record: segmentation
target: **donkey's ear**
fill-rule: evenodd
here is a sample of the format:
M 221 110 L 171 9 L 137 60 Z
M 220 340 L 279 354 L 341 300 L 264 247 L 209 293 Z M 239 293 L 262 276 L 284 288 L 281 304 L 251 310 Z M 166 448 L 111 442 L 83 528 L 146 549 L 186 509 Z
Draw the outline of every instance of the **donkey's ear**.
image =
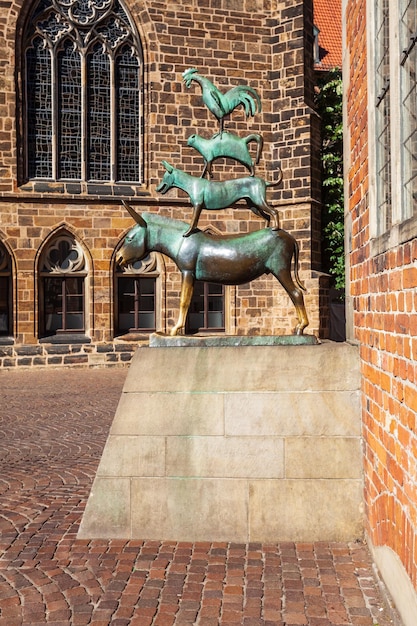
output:
M 170 173 L 172 172 L 174 168 L 166 161 L 164 160 L 163 159 L 162 164 L 166 170 Z
M 135 211 L 128 203 L 123 200 L 122 201 L 122 202 L 124 206 L 131 216 L 136 222 L 138 224 L 143 227 L 147 227 L 147 225 L 145 221 L 140 214 Z

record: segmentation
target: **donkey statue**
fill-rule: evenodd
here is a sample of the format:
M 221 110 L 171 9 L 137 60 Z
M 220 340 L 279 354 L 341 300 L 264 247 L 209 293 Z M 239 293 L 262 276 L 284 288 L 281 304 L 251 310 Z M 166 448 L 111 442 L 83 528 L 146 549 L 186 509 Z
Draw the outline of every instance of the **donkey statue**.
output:
M 237 285 L 246 283 L 265 274 L 272 273 L 285 289 L 294 304 L 298 320 L 295 330 L 296 335 L 301 335 L 309 323 L 304 303 L 303 293 L 304 287 L 300 281 L 298 273 L 298 246 L 296 240 L 287 232 L 281 229 L 275 230 L 268 228 L 242 235 L 214 235 L 197 230 L 189 238 L 183 238 L 188 226 L 184 222 L 149 213 L 141 215 L 125 202 L 122 202 L 137 224 L 127 234 L 122 245 L 117 254 L 116 261 L 122 267 L 144 258 L 152 251 L 161 252 L 173 260 L 181 272 L 182 281 L 179 319 L 169 334 L 173 336 L 183 333 L 192 296 L 195 281 L 211 282 L 227 285 Z M 294 261 L 294 283 L 291 273 L 292 258 Z

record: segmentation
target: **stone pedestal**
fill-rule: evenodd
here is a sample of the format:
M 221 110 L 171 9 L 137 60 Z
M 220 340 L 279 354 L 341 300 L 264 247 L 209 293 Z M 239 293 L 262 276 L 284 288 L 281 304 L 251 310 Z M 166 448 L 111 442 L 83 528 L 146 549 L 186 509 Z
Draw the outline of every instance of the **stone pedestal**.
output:
M 156 540 L 262 542 L 291 541 L 347 541 L 362 535 L 362 477 L 360 432 L 359 357 L 357 347 L 329 342 L 320 345 L 212 347 L 164 347 L 139 349 L 133 359 L 81 524 L 78 538 L 135 538 Z

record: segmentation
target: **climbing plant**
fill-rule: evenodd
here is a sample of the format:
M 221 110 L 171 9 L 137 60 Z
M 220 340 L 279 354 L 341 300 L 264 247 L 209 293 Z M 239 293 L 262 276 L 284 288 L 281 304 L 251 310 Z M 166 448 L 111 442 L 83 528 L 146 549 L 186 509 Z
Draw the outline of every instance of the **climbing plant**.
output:
M 323 204 L 322 217 L 322 245 L 323 267 L 334 279 L 334 288 L 344 295 L 345 283 L 344 240 L 344 202 L 343 179 L 343 156 L 342 75 L 339 70 L 332 70 L 319 79 L 316 97 L 317 109 L 322 121 L 321 150 L 322 172 L 322 200 Z

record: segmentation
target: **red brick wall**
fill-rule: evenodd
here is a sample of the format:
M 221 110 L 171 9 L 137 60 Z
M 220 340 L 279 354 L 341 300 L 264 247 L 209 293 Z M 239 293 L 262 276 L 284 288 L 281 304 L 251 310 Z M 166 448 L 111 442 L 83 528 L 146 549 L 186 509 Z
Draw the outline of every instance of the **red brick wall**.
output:
M 346 151 L 348 206 L 351 224 L 350 285 L 350 296 L 352 300 L 354 337 L 360 344 L 363 381 L 363 420 L 366 524 L 370 538 L 375 546 L 388 546 L 398 554 L 415 587 L 417 586 L 417 447 L 416 426 L 417 404 L 417 264 L 417 239 L 413 240 L 372 257 L 370 241 L 370 214 L 368 202 L 368 143 L 373 139 L 368 136 L 367 93 L 366 20 L 366 1 L 348 1 L 344 18 L 347 37 L 345 75 L 347 117 Z
M 259 91 L 264 111 L 247 121 L 241 109 L 237 109 L 226 127 L 242 135 L 259 131 L 264 137 L 264 152 L 256 173 L 268 180 L 276 180 L 278 164 L 282 165 L 284 180 L 281 188 L 268 190 L 268 202 L 280 210 L 282 226 L 296 237 L 300 245 L 301 277 L 309 291 L 305 299 L 311 323 L 307 331 L 318 334 L 324 323 L 319 311 L 320 277 L 313 271 L 319 269 L 319 213 L 317 121 L 312 108 L 312 8 L 310 2 L 284 0 L 271 6 L 269 0 L 232 0 L 130 1 L 125 3 L 135 21 L 142 41 L 144 60 L 144 184 L 139 187 L 131 186 L 120 193 L 115 187 L 98 185 L 92 188 L 62 185 L 24 181 L 20 159 L 22 154 L 20 84 L 21 48 L 20 37 L 31 2 L 3 2 L 0 8 L 0 239 L 14 253 L 16 302 L 15 339 L 21 345 L 37 345 L 36 257 L 46 237 L 63 224 L 84 244 L 94 269 L 92 284 L 93 296 L 88 331 L 94 345 L 112 341 L 112 267 L 114 248 L 133 221 L 120 205 L 122 197 L 130 199 L 139 210 L 158 211 L 165 215 L 187 221 L 191 218 L 190 202 L 182 192 L 159 195 L 155 189 L 163 174 L 162 160 L 166 160 L 192 174 L 201 175 L 202 159 L 186 142 L 193 131 L 208 137 L 217 130 L 219 124 L 203 104 L 199 86 L 195 83 L 187 90 L 180 75 L 187 67 L 196 67 L 223 90 L 240 83 L 248 83 Z M 290 333 L 296 322 L 294 308 L 287 295 L 273 277 L 269 276 L 231 290 L 230 327 L 236 333 Z M 199 225 L 202 229 L 211 225 L 221 232 L 244 232 L 262 227 L 262 221 L 244 208 L 216 213 L 203 212 Z M 169 329 L 177 319 L 180 278 L 175 266 L 168 261 L 163 282 L 163 329 Z M 214 168 L 216 178 L 230 176 L 230 163 L 219 163 Z M 12 348 L 3 356 L 8 359 L 18 357 Z M 233 176 L 247 171 L 233 165 Z

